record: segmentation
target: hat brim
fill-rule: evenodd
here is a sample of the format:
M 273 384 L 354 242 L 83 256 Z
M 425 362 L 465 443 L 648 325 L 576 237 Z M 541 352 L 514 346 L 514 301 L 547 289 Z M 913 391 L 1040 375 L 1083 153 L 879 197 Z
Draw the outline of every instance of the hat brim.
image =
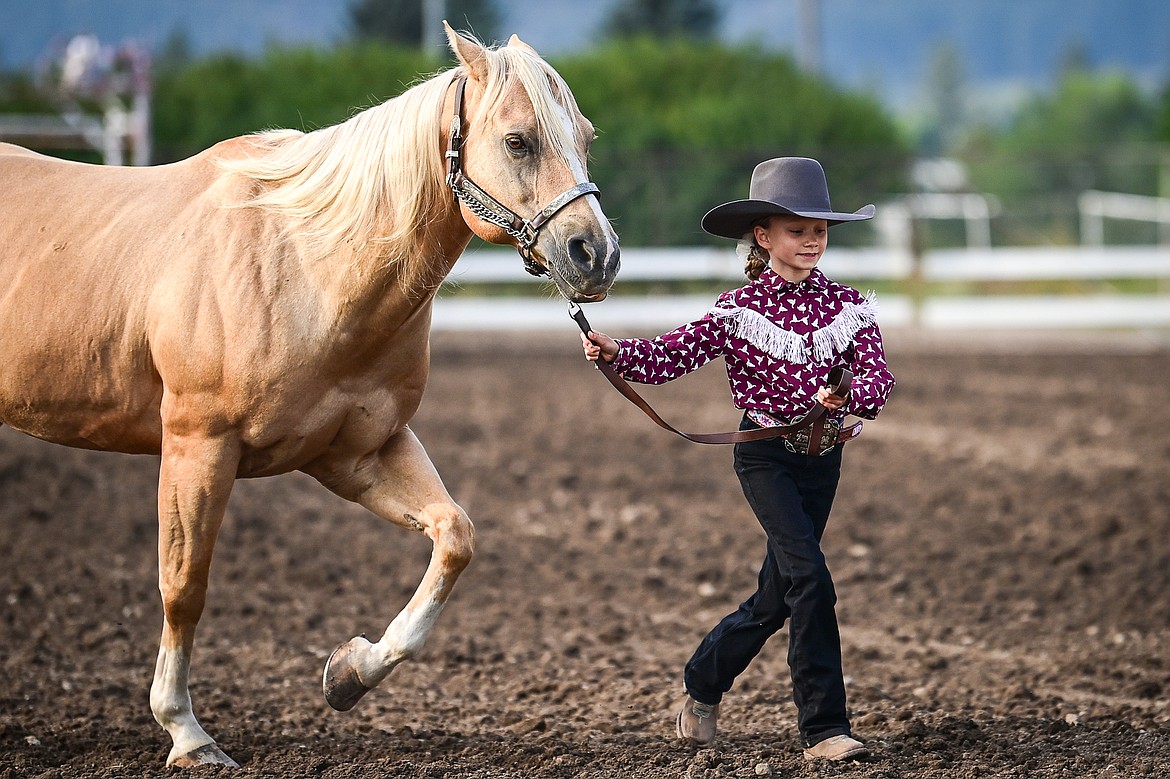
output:
M 831 225 L 848 222 L 869 220 L 875 213 L 875 206 L 871 203 L 852 213 L 828 211 L 811 211 L 790 209 L 773 202 L 753 199 L 746 199 L 729 202 L 713 208 L 704 215 L 701 221 L 701 228 L 710 234 L 735 239 L 742 238 L 758 220 L 768 216 L 784 214 L 825 220 Z

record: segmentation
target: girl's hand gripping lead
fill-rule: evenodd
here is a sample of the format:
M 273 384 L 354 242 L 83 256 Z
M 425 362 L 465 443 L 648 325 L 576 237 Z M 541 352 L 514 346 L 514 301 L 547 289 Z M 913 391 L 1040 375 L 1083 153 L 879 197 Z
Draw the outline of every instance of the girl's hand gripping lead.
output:
M 817 392 L 816 401 L 830 410 L 837 410 L 845 403 L 846 398 L 832 393 L 828 387 L 821 387 Z
M 588 334 L 582 333 L 581 338 L 583 348 L 586 359 L 595 362 L 601 357 L 606 362 L 612 362 L 618 352 L 618 346 L 615 340 L 603 333 L 589 329 Z

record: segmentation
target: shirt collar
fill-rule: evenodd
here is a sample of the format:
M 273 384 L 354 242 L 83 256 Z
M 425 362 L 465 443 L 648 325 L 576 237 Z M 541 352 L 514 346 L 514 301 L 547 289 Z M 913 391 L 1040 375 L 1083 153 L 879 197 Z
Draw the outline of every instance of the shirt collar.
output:
M 769 267 L 765 267 L 759 276 L 759 281 L 770 287 L 780 290 L 796 290 L 805 285 L 812 288 L 822 290 L 826 289 L 828 285 L 828 279 L 818 268 L 814 268 L 803 282 L 791 282 L 786 280 Z

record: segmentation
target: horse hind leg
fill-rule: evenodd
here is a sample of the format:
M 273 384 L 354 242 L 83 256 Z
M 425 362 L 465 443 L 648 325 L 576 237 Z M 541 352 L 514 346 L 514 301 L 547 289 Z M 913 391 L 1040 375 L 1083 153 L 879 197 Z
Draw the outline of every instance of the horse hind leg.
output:
M 425 577 L 412 600 L 393 620 L 377 642 L 371 642 L 363 635 L 355 637 L 339 646 L 332 654 L 326 664 L 322 681 L 323 693 L 328 704 L 337 711 L 347 711 L 388 676 L 397 665 L 416 656 L 421 649 L 443 610 L 447 597 L 439 591 L 443 588 L 442 577 L 438 578 L 438 588 Z
M 407 606 L 395 617 L 377 642 L 371 642 L 363 635 L 351 639 L 337 648 L 327 662 L 323 676 L 323 692 L 329 705 L 339 711 L 349 710 L 367 693 L 383 681 L 397 665 L 416 656 L 422 649 L 441 613 L 459 574 L 471 559 L 474 542 L 471 522 L 459 506 L 451 504 L 430 506 L 420 512 L 419 523 L 434 545 L 430 562 L 422 581 Z
M 427 535 L 433 543 L 431 558 L 423 578 L 410 601 L 391 622 L 379 640 L 371 642 L 364 635 L 356 637 L 338 647 L 327 661 L 323 676 L 323 693 L 329 705 L 339 711 L 349 710 L 366 694 L 386 678 L 397 665 L 416 656 L 420 652 L 448 600 L 457 578 L 470 561 L 474 551 L 474 528 L 466 513 L 451 500 L 420 444 L 409 430 L 404 430 L 391 439 L 379 454 L 374 474 L 355 491 L 352 480 L 321 479 L 336 493 L 357 501 L 382 517 Z

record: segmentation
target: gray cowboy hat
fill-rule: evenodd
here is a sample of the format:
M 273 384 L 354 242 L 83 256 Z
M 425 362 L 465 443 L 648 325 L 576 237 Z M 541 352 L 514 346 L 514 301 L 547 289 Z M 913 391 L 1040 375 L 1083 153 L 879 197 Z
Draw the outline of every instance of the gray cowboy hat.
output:
M 739 239 L 749 232 L 757 221 L 770 215 L 787 214 L 826 220 L 829 225 L 871 219 L 875 212 L 874 204 L 867 205 L 853 213 L 834 212 L 831 207 L 827 183 L 822 166 L 814 159 L 798 157 L 781 157 L 760 162 L 752 172 L 748 199 L 729 202 L 718 206 L 707 212 L 701 220 L 701 226 L 706 232 L 723 237 Z

